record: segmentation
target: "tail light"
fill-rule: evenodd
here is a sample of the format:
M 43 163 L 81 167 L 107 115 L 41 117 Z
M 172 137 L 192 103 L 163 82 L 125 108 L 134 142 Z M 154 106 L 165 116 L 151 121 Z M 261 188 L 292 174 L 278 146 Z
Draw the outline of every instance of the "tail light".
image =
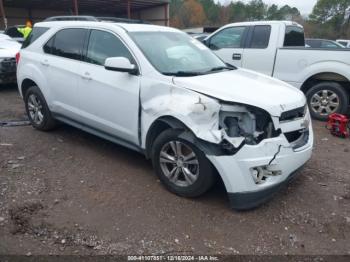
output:
M 20 53 L 18 52 L 15 57 L 16 58 L 16 62 L 18 65 L 20 58 Z

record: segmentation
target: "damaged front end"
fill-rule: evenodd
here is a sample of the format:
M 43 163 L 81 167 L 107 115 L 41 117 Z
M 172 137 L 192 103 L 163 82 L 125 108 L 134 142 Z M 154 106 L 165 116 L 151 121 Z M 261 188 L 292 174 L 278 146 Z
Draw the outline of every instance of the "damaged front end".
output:
M 279 136 L 282 131 L 276 130 L 270 114 L 262 109 L 252 106 L 236 103 L 227 103 L 187 89 L 175 87 L 166 88 L 162 87 L 158 89 L 158 86 L 153 86 L 152 92 L 145 92 L 141 94 L 142 116 L 142 130 L 149 130 L 153 127 L 149 125 L 160 119 L 164 121 L 170 117 L 176 119 L 183 124 L 187 131 L 182 134 L 182 138 L 187 140 L 197 145 L 206 155 L 225 156 L 231 156 L 235 154 L 245 145 L 256 145 L 265 139 L 273 138 Z M 147 138 L 143 132 L 142 142 L 143 140 L 147 148 Z M 157 92 L 157 96 L 153 95 Z
M 255 107 L 236 104 L 222 104 L 219 116 L 219 127 L 222 131 L 222 145 L 226 150 L 232 154 L 236 153 L 241 148 L 246 144 L 249 145 L 258 145 L 262 140 L 280 136 L 280 129 L 278 132 L 274 127 L 273 122 L 269 114 L 263 110 Z
M 173 86 L 168 88 L 153 86 L 151 90 L 144 91 L 141 95 L 142 130 L 152 130 L 151 124 L 160 120 L 167 121 L 168 126 L 185 130 L 179 137 L 194 144 L 203 152 L 219 173 L 230 197 L 232 207 L 236 209 L 247 209 L 255 207 L 265 200 L 292 176 L 296 170 L 303 166 L 311 157 L 313 142 L 313 134 L 311 126 L 309 112 L 307 111 L 283 118 L 283 109 L 271 112 L 254 106 L 241 103 L 227 102 L 183 88 Z M 144 132 L 141 141 L 149 141 Z M 172 125 L 171 120 L 175 118 L 178 124 Z M 144 142 L 145 149 L 148 143 Z

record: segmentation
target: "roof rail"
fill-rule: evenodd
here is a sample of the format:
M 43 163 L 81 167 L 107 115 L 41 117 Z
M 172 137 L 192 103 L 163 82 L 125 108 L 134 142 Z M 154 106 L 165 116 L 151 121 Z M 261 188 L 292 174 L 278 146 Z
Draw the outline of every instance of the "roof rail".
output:
M 44 22 L 59 21 L 96 21 L 100 21 L 100 20 L 92 16 L 53 16 L 55 17 L 50 17 L 45 19 Z
M 144 24 L 148 23 L 142 20 L 132 19 L 125 18 L 111 17 L 104 17 L 84 16 L 53 16 L 55 17 L 50 17 L 45 19 L 44 22 L 61 21 L 94 21 L 92 22 L 104 21 L 120 23 L 126 23 L 140 24 Z
M 107 21 L 121 23 L 125 23 L 142 24 L 147 24 L 148 22 L 142 20 L 134 19 L 123 18 L 113 17 L 95 17 L 100 21 Z

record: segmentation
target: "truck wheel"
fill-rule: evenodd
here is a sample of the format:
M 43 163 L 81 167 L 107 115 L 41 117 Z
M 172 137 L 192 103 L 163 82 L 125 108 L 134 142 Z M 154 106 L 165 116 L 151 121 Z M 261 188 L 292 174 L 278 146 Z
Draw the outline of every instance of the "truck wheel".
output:
M 44 131 L 48 131 L 52 129 L 57 125 L 51 114 L 44 97 L 40 90 L 37 86 L 31 86 L 27 91 L 24 96 L 25 107 L 29 119 L 33 127 L 39 130 Z
M 306 95 L 308 103 L 312 117 L 318 120 L 325 121 L 327 120 L 330 114 L 335 113 L 346 114 L 347 112 L 349 102 L 349 98 L 347 93 L 341 85 L 335 82 L 323 82 L 313 86 L 312 88 L 307 91 Z
M 159 178 L 168 190 L 180 196 L 187 197 L 197 197 L 203 194 L 213 186 L 215 179 L 214 168 L 203 152 L 200 150 L 193 144 L 179 137 L 183 130 L 175 129 L 168 129 L 159 135 L 153 143 L 152 154 L 152 163 Z

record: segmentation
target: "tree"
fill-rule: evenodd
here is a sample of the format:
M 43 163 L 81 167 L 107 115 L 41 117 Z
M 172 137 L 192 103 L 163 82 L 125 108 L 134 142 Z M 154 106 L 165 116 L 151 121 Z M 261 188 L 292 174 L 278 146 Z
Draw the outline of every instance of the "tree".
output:
M 282 19 L 281 14 L 277 5 L 276 4 L 272 4 L 274 5 L 269 6 L 267 10 L 266 18 L 269 20 L 280 20 Z
M 318 0 L 316 4 L 310 17 L 311 23 L 316 24 L 322 24 L 322 26 L 319 33 L 328 37 L 333 38 L 339 37 L 346 34 L 349 29 L 349 20 L 348 13 L 350 10 L 350 0 L 335 0 L 331 1 L 327 0 Z
M 170 25 L 179 28 L 199 26 L 218 26 L 226 24 L 230 22 L 236 22 L 258 20 L 292 20 L 303 24 L 307 35 L 311 37 L 328 38 L 350 38 L 350 0 L 318 0 L 308 20 L 302 17 L 298 9 L 294 7 L 287 5 L 280 7 L 274 4 L 269 6 L 264 3 L 264 0 L 252 0 L 246 3 L 241 0 L 226 0 L 225 4 L 219 4 L 224 1 L 210 0 L 170 0 Z
M 221 7 L 220 4 L 216 4 L 213 0 L 199 0 L 203 7 L 203 9 L 208 20 L 208 23 L 212 25 L 216 25 L 220 23 L 220 11 Z
M 237 22 L 246 21 L 247 13 L 246 6 L 243 2 L 239 1 L 237 2 L 232 2 L 228 7 L 228 13 L 229 21 L 232 22 Z
M 284 5 L 284 6 L 280 8 L 279 12 L 281 19 L 286 20 L 293 20 L 297 18 L 298 17 L 300 17 L 300 13 L 298 9 L 294 7 L 290 7 L 289 5 Z
M 170 3 L 170 25 L 174 27 L 181 28 L 183 27 L 182 20 L 180 16 L 180 11 L 183 5 L 183 1 L 181 0 L 172 0 Z
M 188 27 L 199 26 L 203 26 L 204 22 L 206 21 L 206 17 L 204 12 L 203 7 L 197 0 L 185 0 L 182 10 L 182 14 L 183 22 L 184 26 Z
M 170 15 L 171 25 L 176 27 L 183 28 L 198 26 L 203 26 L 207 19 L 202 5 L 198 0 L 172 0 L 170 4 L 170 10 L 171 8 Z
M 260 20 L 264 20 L 266 17 L 266 13 L 267 7 L 262 0 L 251 0 L 247 6 L 246 4 L 246 10 L 247 20 L 251 21 Z
M 318 0 L 316 4 L 310 17 L 313 20 L 322 23 L 324 23 L 333 19 L 337 17 L 342 17 L 340 18 L 344 19 L 348 9 L 350 8 L 350 0 L 331 0 L 333 1 L 325 0 Z

